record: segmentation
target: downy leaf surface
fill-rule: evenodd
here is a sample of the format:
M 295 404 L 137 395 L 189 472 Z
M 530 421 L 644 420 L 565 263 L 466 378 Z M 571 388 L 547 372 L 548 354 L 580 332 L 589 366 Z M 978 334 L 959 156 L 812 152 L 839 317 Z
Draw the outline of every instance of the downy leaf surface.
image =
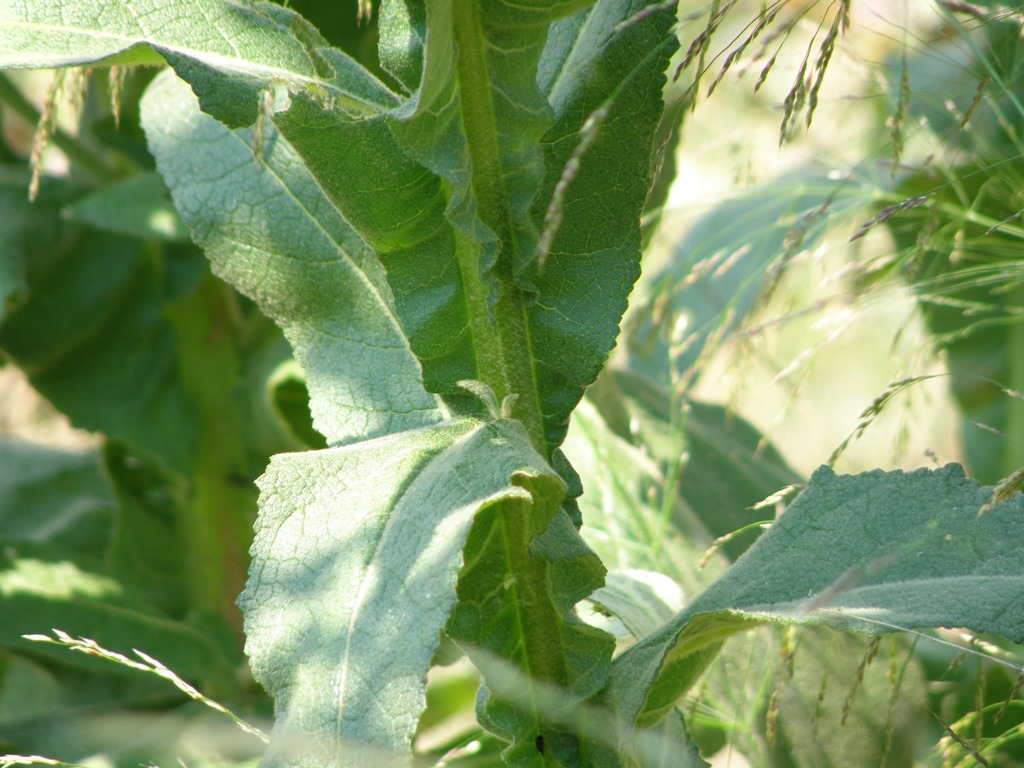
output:
M 418 364 L 403 334 L 381 266 L 323 193 L 288 143 L 267 126 L 261 166 L 253 156 L 251 131 L 233 131 L 202 112 L 186 84 L 167 73 L 157 78 L 143 99 L 143 119 L 150 145 L 184 220 L 210 259 L 215 272 L 255 300 L 262 310 L 282 327 L 307 375 L 315 427 L 333 444 L 346 443 L 434 423 L 440 418 L 435 400 L 422 389 Z
M 467 536 L 494 538 L 509 526 L 537 532 L 546 529 L 564 495 L 565 485 L 535 452 L 518 422 L 454 420 L 437 425 L 324 451 L 277 455 L 261 482 L 261 507 L 249 584 L 240 601 L 246 613 L 247 649 L 255 675 L 276 699 L 277 722 L 265 765 L 310 764 L 345 766 L 408 765 L 411 738 L 424 703 L 425 674 L 456 599 L 455 588 Z M 486 626 L 464 636 L 482 644 Z M 503 571 L 498 578 L 515 579 Z
M 256 121 L 260 91 L 275 82 L 297 89 L 307 89 L 348 101 L 330 82 L 335 72 L 316 50 L 325 43 L 316 31 L 296 13 L 273 3 L 238 4 L 219 0 L 199 0 L 188 7 L 149 0 L 90 0 L 26 2 L 19 0 L 1 0 L 0 13 L 0 68 L 41 68 L 93 64 L 97 62 L 126 65 L 159 63 L 161 56 L 192 84 L 208 111 L 231 126 L 247 125 Z
M 960 466 L 950 465 L 938 470 L 921 469 L 911 473 L 874 471 L 852 476 L 836 476 L 828 467 L 817 470 L 806 489 L 763 537 L 729 571 L 672 620 L 618 657 L 607 696 L 622 716 L 640 724 L 655 722 L 672 708 L 729 636 L 764 623 L 807 623 L 874 633 L 933 627 L 962 627 L 978 632 L 999 633 L 1019 643 L 1024 619 L 1024 546 L 1017 532 L 1024 509 L 1024 498 L 1019 494 L 979 516 L 979 509 L 990 499 L 992 491 L 965 477 Z
M 520 395 L 514 412 L 546 454 L 563 440 L 569 414 L 613 347 L 629 290 L 639 273 L 639 216 L 651 177 L 653 135 L 662 107 L 663 72 L 672 51 L 671 14 L 658 11 L 620 31 L 616 27 L 647 5 L 613 0 L 555 23 L 540 58 L 534 87 L 514 68 L 532 66 L 541 18 L 554 16 L 485 2 L 478 17 L 466 22 L 443 3 L 406 6 L 412 18 L 383 16 L 385 41 L 399 35 L 399 24 L 413 47 L 389 65 L 414 84 L 411 57 L 422 64 L 422 74 L 414 97 L 376 118 L 355 120 L 342 112 L 325 110 L 314 97 L 301 92 L 274 119 L 327 194 L 384 263 L 410 345 L 422 363 L 427 390 L 451 393 L 460 379 L 484 380 L 499 396 Z M 586 117 L 603 106 L 608 114 L 577 164 L 575 177 L 558 207 L 562 221 L 542 268 L 533 262 L 534 245 L 553 192 L 580 142 Z M 453 40 L 480 64 L 451 61 Z M 541 155 L 524 139 L 538 134 L 547 113 L 550 127 L 541 135 Z M 532 224 L 522 220 L 526 199 L 532 199 Z M 380 85 L 374 100 L 383 105 L 389 96 Z M 622 145 L 639 147 L 635 155 L 621 156 Z
M 220 274 L 250 296 L 283 327 L 308 375 L 315 424 L 336 449 L 275 459 L 266 478 L 250 585 L 244 597 L 253 670 L 275 696 L 280 719 L 272 757 L 297 749 L 312 760 L 358 764 L 390 755 L 403 764 L 422 703 L 422 677 L 453 605 L 464 541 L 469 542 L 450 631 L 471 654 L 496 656 L 574 701 L 595 695 L 607 679 L 612 639 L 574 619 L 573 605 L 602 582 L 603 568 L 580 538 L 561 499 L 579 483 L 557 453 L 571 412 L 613 346 L 628 292 L 639 272 L 639 214 L 650 182 L 665 67 L 675 45 L 672 10 L 662 6 L 633 20 L 650 3 L 606 0 L 578 14 L 575 1 L 530 8 L 495 1 L 456 8 L 453 3 L 384 3 L 382 61 L 403 87 L 397 94 L 325 42 L 292 12 L 266 3 L 243 7 L 213 0 L 156 11 L 157 0 L 133 2 L 130 9 L 160 25 L 127 23 L 116 3 L 101 27 L 95 2 L 0 5 L 0 43 L 13 52 L 0 66 L 48 66 L 97 60 L 131 61 L 143 43 L 165 58 L 200 100 L 165 74 L 153 84 L 142 108 L 148 138 L 180 212 Z M 483 698 L 481 719 L 513 743 L 505 755 L 511 765 L 571 764 L 593 754 L 561 711 L 526 711 L 501 693 Z M 481 412 L 459 382 L 482 381 L 522 424 L 443 418 L 451 412 Z M 378 647 L 393 634 L 404 639 L 396 667 Z M 534 263 L 538 233 L 547 226 L 551 244 L 541 263 Z M 251 133 L 227 130 L 259 121 Z
M 651 2 L 599 2 L 590 9 L 557 22 L 551 30 L 538 73 L 538 82 L 554 113 L 554 123 L 543 137 L 545 177 L 532 212 L 541 229 L 552 197 L 574 158 L 579 165 L 559 204 L 561 224 L 556 230 L 544 265 L 534 263 L 525 273 L 537 296 L 529 307 L 530 335 L 549 443 L 559 445 L 565 436 L 568 416 L 589 384 L 594 381 L 615 342 L 628 295 L 639 274 L 640 246 L 639 219 L 650 185 L 658 147 L 653 144 L 663 109 L 661 94 L 668 62 L 676 47 L 673 12 L 663 9 L 634 20 Z M 598 110 L 604 110 L 585 152 L 575 159 L 573 154 L 588 135 L 583 126 Z M 624 147 L 637 148 L 635 153 L 623 153 Z

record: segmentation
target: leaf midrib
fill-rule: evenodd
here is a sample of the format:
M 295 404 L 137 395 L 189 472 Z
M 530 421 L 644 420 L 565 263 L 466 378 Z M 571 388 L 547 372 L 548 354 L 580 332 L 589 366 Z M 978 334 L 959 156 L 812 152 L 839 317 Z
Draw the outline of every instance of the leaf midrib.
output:
M 291 189 L 285 181 L 268 162 L 262 168 L 273 177 L 282 191 L 323 235 L 331 243 L 337 248 L 339 257 L 316 262 L 317 265 L 339 263 L 363 285 L 365 289 L 382 309 L 390 326 L 395 330 L 396 337 L 406 341 L 404 348 L 412 355 L 412 351 L 407 338 L 392 305 L 381 293 L 378 287 L 372 282 L 349 254 L 344 244 L 338 241 L 305 204 Z M 231 135 L 248 150 L 251 146 L 238 131 L 232 131 Z M 438 407 L 443 405 L 438 395 L 432 394 L 432 398 Z M 289 259 L 294 258 L 281 254 L 271 254 L 275 257 Z M 277 140 L 287 141 L 282 135 Z M 337 211 L 332 204 L 328 199 L 328 203 Z M 324 332 L 317 327 L 317 332 Z

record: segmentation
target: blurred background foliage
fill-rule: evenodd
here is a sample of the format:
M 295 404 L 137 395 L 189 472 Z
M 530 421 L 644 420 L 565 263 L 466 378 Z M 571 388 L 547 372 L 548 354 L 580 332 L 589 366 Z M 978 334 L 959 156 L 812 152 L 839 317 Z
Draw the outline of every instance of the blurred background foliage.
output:
M 714 1 L 680 7 L 681 56 L 669 90 L 661 169 L 647 212 L 645 268 L 611 361 L 575 417 L 565 450 L 584 481 L 584 534 L 612 571 L 588 618 L 616 632 L 623 644 L 663 620 L 743 553 L 815 467 L 827 461 L 843 472 L 963 462 L 972 476 L 993 484 L 1024 466 L 1024 284 L 1021 279 L 1024 94 L 1024 14 L 1014 4 L 890 0 Z M 154 71 L 0 75 L 0 676 L 0 750 L 94 766 L 254 764 L 262 743 L 155 675 L 21 636 L 58 628 L 127 655 L 137 647 L 246 718 L 266 724 L 272 707 L 246 674 L 236 597 L 244 581 L 255 506 L 253 483 L 273 453 L 323 446 L 310 424 L 303 377 L 279 331 L 241 297 L 215 279 L 170 204 L 138 128 L 138 99 Z M 703 753 L 722 766 L 1024 765 L 1021 649 L 1000 640 L 945 632 L 870 640 L 818 630 L 764 630 L 734 640 L 681 708 Z M 500 745 L 479 731 L 473 715 L 476 673 L 446 644 L 431 675 L 428 708 L 416 743 L 425 765 L 498 766 Z M 376 27 L 357 21 L 357 0 L 293 0 L 330 41 L 375 68 Z M 650 598 L 631 626 L 613 625 L 601 608 L 626 595 Z

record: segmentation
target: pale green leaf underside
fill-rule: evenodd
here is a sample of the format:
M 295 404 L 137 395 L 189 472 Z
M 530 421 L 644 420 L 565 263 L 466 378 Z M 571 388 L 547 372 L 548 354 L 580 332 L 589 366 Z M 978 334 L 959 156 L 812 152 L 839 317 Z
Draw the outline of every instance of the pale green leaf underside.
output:
M 456 579 L 462 564 L 462 547 L 479 511 L 507 500 L 531 503 L 536 492 L 544 495 L 543 507 L 556 510 L 565 486 L 532 449 L 519 423 L 458 420 L 341 448 L 275 457 L 261 482 L 261 508 L 248 586 L 240 601 L 246 615 L 247 649 L 255 676 L 276 699 L 277 722 L 266 765 L 303 764 L 346 766 L 406 765 L 412 735 L 424 704 L 425 674 L 455 600 Z
M 423 390 L 419 366 L 401 329 L 383 271 L 371 252 L 324 195 L 288 143 L 267 126 L 261 166 L 253 156 L 251 130 L 232 131 L 202 112 L 187 85 L 168 72 L 160 76 L 147 91 L 141 110 L 150 145 L 181 214 L 210 259 L 215 272 L 256 301 L 284 330 L 307 374 L 315 426 L 334 445 L 426 425 L 440 418 L 434 398 Z
M 694 678 L 682 669 L 704 666 L 693 656 L 711 651 L 729 635 L 766 622 L 800 622 L 875 633 L 927 627 L 956 627 L 1001 634 L 1018 643 L 1024 638 L 1024 540 L 1018 535 L 1024 514 L 1024 497 L 1018 495 L 980 516 L 978 512 L 992 491 L 965 477 L 960 466 L 950 465 L 939 470 L 918 470 L 912 473 L 875 471 L 853 476 L 838 476 L 825 467 L 815 472 L 808 487 L 773 527 L 720 579 L 671 622 L 617 658 L 610 695 L 615 707 L 627 718 L 650 723 L 670 708 Z
M 257 23 L 260 15 L 241 5 L 232 5 L 216 0 L 198 0 L 190 3 L 188 14 L 175 4 L 128 0 L 80 0 L 74 4 L 49 0 L 3 0 L 0 5 L 4 44 L 0 56 L 0 68 L 50 67 L 87 64 L 143 44 L 191 56 L 209 63 L 281 77 L 315 77 L 315 69 L 306 51 L 283 29 L 263 13 L 263 23 Z
M 173 65 L 205 99 L 207 110 L 232 125 L 248 125 L 256 119 L 258 92 L 272 84 L 283 84 L 291 90 L 308 91 L 338 100 L 338 106 L 364 114 L 377 110 L 340 83 L 352 73 L 346 60 L 327 61 L 321 51 L 327 43 L 295 12 L 270 3 L 239 4 L 217 0 L 191 0 L 187 5 L 149 0 L 0 0 L 0 69 L 85 65 L 106 59 L 119 64 L 155 63 L 146 45 Z M 227 75 L 234 87 L 226 91 L 218 81 Z

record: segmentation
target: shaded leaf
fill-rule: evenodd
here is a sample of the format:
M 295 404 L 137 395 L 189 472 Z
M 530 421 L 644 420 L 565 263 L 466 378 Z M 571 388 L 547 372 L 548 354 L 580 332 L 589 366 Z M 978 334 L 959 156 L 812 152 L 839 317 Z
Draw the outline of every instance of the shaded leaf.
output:
M 89 225 L 93 228 L 144 239 L 175 240 L 189 240 L 189 233 L 172 204 L 165 185 L 158 175 L 151 173 L 142 173 L 122 181 L 107 185 L 95 192 L 78 199 L 64 210 L 64 215 L 73 221 Z
M 26 190 L 29 180 L 27 175 L 1 173 L 0 178 L 0 205 L 6 213 L 0 219 L 0 324 L 18 306 L 27 299 L 29 291 L 28 281 L 31 276 L 47 268 L 55 259 L 59 259 L 73 243 L 73 233 L 60 224 L 59 207 L 68 197 L 64 189 L 56 190 L 47 185 L 35 205 L 29 202 Z
M 59 544 L 77 552 L 95 555 L 103 553 L 108 546 L 115 519 L 116 502 L 103 473 L 102 465 L 94 451 L 64 451 L 11 440 L 0 440 L 0 533 L 7 541 L 23 541 L 41 544 Z
M 172 326 L 161 312 L 168 295 L 159 264 L 139 241 L 62 224 L 57 208 L 68 194 L 55 184 L 30 217 L 7 220 L 21 229 L 0 240 L 0 264 L 21 273 L 20 301 L 9 306 L 0 328 L 0 347 L 28 376 L 33 386 L 82 429 L 101 431 L 134 444 L 180 470 L 189 465 L 195 437 L 190 404 L 179 379 Z M 9 193 L 24 197 L 23 185 Z M 44 234 L 36 240 L 37 226 Z
M 921 669 L 908 644 L 893 636 L 881 644 L 859 636 L 809 627 L 800 629 L 791 667 L 780 682 L 775 714 L 777 743 L 772 751 L 771 764 L 780 768 L 875 768 L 913 765 L 925 726 L 928 722 Z
M 131 584 L 133 592 L 144 599 L 146 604 L 169 616 L 184 617 L 189 611 L 185 581 L 185 560 L 187 551 L 181 528 L 181 510 L 188 502 L 188 486 L 180 476 L 166 470 L 115 441 L 109 441 L 104 447 L 104 467 L 117 502 L 116 525 L 112 533 L 107 560 L 110 574 L 121 583 Z
M 184 677 L 205 681 L 211 690 L 230 690 L 233 686 L 234 666 L 224 648 L 205 633 L 185 624 L 168 619 L 145 607 L 128 588 L 106 575 L 101 565 L 81 557 L 74 561 L 60 548 L 5 541 L 0 557 L 0 644 L 11 650 L 43 656 L 62 664 L 115 674 L 128 672 L 83 655 L 46 647 L 22 639 L 22 635 L 44 633 L 55 627 L 74 635 L 88 637 L 115 651 L 130 655 L 132 648 L 138 648 L 163 661 Z

